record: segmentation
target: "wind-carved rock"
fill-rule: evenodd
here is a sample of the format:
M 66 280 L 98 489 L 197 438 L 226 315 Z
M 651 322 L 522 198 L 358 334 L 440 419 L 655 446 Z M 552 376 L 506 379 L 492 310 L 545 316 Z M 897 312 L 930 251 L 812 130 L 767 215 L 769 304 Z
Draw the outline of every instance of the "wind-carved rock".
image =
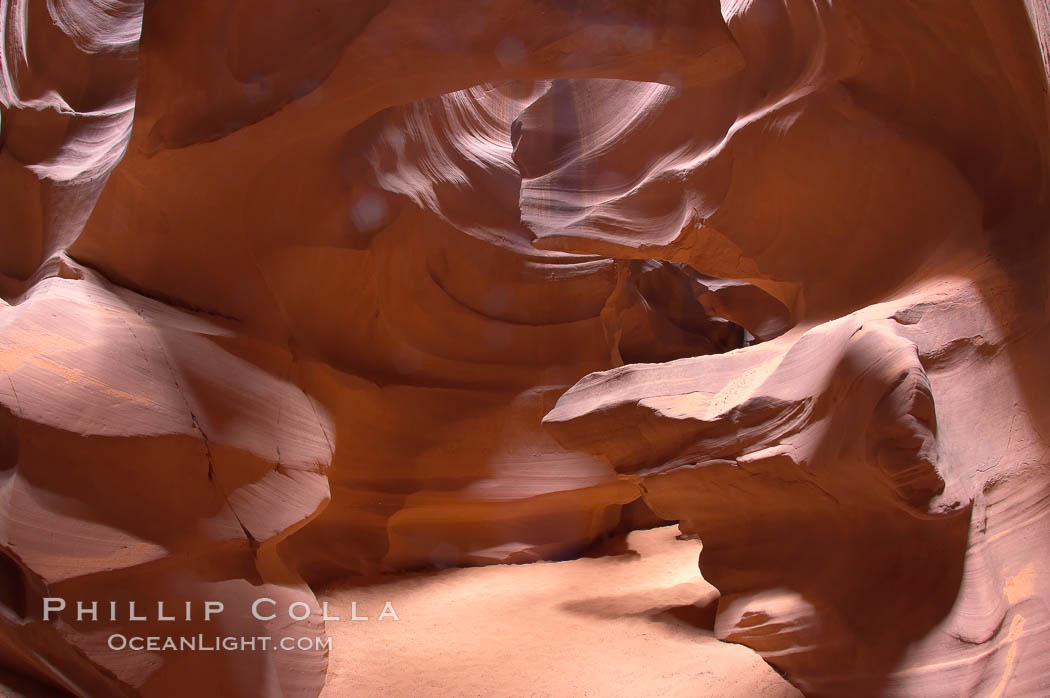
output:
M 644 308 L 644 293 L 628 287 L 623 307 L 604 312 L 626 262 L 533 249 L 516 208 L 521 177 L 514 166 L 510 131 L 516 108 L 563 76 L 656 79 L 673 63 L 686 84 L 707 84 L 739 71 L 743 62 L 715 4 L 497 2 L 448 5 L 324 2 L 305 8 L 284 3 L 16 0 L 0 4 L 0 313 L 0 661 L 28 692 L 64 691 L 82 695 L 316 695 L 324 683 L 325 651 L 134 653 L 106 647 L 109 632 L 155 632 L 168 626 L 114 620 L 91 625 L 40 616 L 47 596 L 139 603 L 223 601 L 230 610 L 213 623 L 178 628 L 234 636 L 324 636 L 315 598 L 303 580 L 365 571 L 531 560 L 575 554 L 618 525 L 621 508 L 641 494 L 595 458 L 565 450 L 540 429 L 540 419 L 562 390 L 588 372 L 613 366 L 621 339 L 636 358 L 692 355 L 741 345 L 743 333 L 723 320 L 671 318 Z M 258 596 L 306 604 L 312 615 L 300 622 L 255 619 L 245 610 Z M 652 339 L 673 337 L 670 351 Z
M 675 419 L 707 412 L 705 426 L 683 456 L 643 473 L 645 500 L 662 516 L 682 519 L 682 529 L 699 534 L 705 543 L 700 570 L 722 592 L 715 629 L 718 638 L 750 645 L 809 693 L 876 691 L 871 684 L 896 664 L 899 654 L 943 617 L 956 595 L 965 547 L 968 509 L 959 503 L 932 504 L 945 487 L 935 468 L 936 446 L 932 396 L 914 345 L 895 334 L 887 321 L 858 324 L 844 321 L 811 331 L 773 360 L 779 365 L 757 385 L 702 386 L 701 393 L 662 397 L 664 414 L 678 401 L 682 406 Z M 846 676 L 827 676 L 828 667 L 850 668 Z M 557 408 L 547 419 L 553 426 L 560 420 Z M 883 587 L 875 593 L 871 587 L 874 579 Z M 572 404 L 572 393 L 564 398 L 566 408 Z M 711 433 L 727 435 L 712 442 Z
M 721 591 L 716 634 L 751 646 L 812 694 L 1028 695 L 1050 691 L 1050 563 L 1048 251 L 1047 4 L 1041 0 L 847 0 L 352 2 L 9 0 L 0 19 L 0 370 L 0 659 L 37 687 L 91 695 L 170 695 L 220 685 L 231 695 L 315 695 L 324 681 L 324 653 L 170 655 L 111 653 L 99 633 L 37 617 L 41 597 L 120 591 L 127 600 L 299 598 L 316 612 L 300 625 L 231 623 L 229 631 L 322 634 L 310 581 L 343 574 L 570 557 L 615 527 L 636 500 L 703 537 L 702 571 Z
M 620 186 L 610 193 L 581 186 L 579 174 L 610 168 L 614 151 L 598 146 L 576 148 L 572 162 L 523 184 L 522 215 L 544 249 L 673 261 L 716 276 L 748 280 L 784 304 L 795 327 L 774 340 L 716 356 L 618 368 L 583 378 L 544 419 L 561 443 L 601 456 L 644 489 L 647 504 L 704 539 L 700 568 L 722 592 L 715 634 L 753 646 L 809 694 L 1027 695 L 1047 691 L 1050 669 L 1040 657 L 1048 642 L 1047 533 L 1048 373 L 1035 357 L 1048 350 L 1046 167 L 1025 153 L 1046 153 L 1045 36 L 1007 59 L 1004 36 L 1030 36 L 1025 26 L 1046 17 L 1042 5 L 974 3 L 949 32 L 937 8 L 900 2 L 875 12 L 863 3 L 722 3 L 748 66 L 717 87 L 649 92 L 625 84 L 621 100 L 647 103 L 649 122 L 634 119 L 621 133 Z M 1003 81 L 1027 80 L 1028 88 L 1008 90 L 952 48 L 944 55 L 909 42 L 904 26 L 917 20 L 952 44 L 966 37 L 992 54 Z M 1003 130 L 959 115 L 948 138 L 931 110 L 966 103 L 997 121 L 1027 112 L 1026 126 Z M 603 88 L 580 82 L 575 100 L 598 113 Z M 611 109 L 603 126 L 627 123 Z M 682 109 L 698 116 L 686 123 L 672 116 Z M 643 142 L 652 150 L 632 162 Z
M 931 319 L 906 325 L 893 318 L 911 316 L 920 297 L 884 304 L 746 350 L 653 366 L 631 366 L 588 377 L 563 396 L 544 421 L 561 442 L 605 457 L 624 475 L 641 483 L 645 500 L 659 516 L 681 520 L 681 527 L 704 540 L 699 569 L 721 592 L 715 628 L 716 637 L 753 647 L 809 695 L 956 694 L 960 685 L 985 688 L 1003 675 L 1005 658 L 1023 653 L 1031 659 L 1047 641 L 1045 626 L 1017 625 L 1012 619 L 1024 617 L 1018 607 L 1001 607 L 980 588 L 995 585 L 981 556 L 990 541 L 1022 534 L 1007 523 L 989 536 L 987 517 L 973 518 L 973 479 L 962 474 L 957 450 L 941 448 L 936 405 L 937 383 L 961 381 L 959 362 L 946 375 L 943 359 L 968 343 L 945 339 Z M 979 420 L 948 428 L 953 442 L 989 425 Z M 955 326 L 948 331 L 992 337 L 994 326 Z M 944 303 L 962 303 L 973 289 L 961 283 Z M 1046 680 L 1036 665 L 1029 686 Z

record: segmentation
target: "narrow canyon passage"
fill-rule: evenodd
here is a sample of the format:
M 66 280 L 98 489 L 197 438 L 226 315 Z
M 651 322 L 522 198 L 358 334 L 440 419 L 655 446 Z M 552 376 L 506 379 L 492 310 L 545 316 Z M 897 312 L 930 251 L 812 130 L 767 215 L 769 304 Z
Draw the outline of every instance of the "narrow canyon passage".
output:
M 319 590 L 317 598 L 342 618 L 326 625 L 332 646 L 323 697 L 441 695 L 506 697 L 568 695 L 585 697 L 646 695 L 675 697 L 716 696 L 723 698 L 787 698 L 801 695 L 748 648 L 716 641 L 712 632 L 717 591 L 698 576 L 695 565 L 701 544 L 695 539 L 681 540 L 676 525 L 620 535 L 603 543 L 589 555 L 572 561 L 489 566 L 373 579 L 360 579 Z M 386 601 L 391 602 L 401 620 L 376 620 Z M 353 602 L 368 621 L 348 621 Z
M 307 698 L 343 696 L 576 695 L 1044 698 L 1050 694 L 1050 58 L 1049 0 L 0 0 L 0 694 L 97 698 Z M 379 619 L 388 600 L 400 619 Z M 371 621 L 349 621 L 355 603 Z

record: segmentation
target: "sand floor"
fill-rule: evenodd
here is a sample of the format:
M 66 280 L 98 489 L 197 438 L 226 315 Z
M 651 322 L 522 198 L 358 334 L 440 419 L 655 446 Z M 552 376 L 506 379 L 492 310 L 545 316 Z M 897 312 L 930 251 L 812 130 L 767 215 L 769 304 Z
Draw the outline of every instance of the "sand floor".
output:
M 677 540 L 677 526 L 635 532 L 606 544 L 597 556 L 568 561 L 460 569 L 335 584 L 317 595 L 345 620 L 326 624 L 332 645 L 324 698 L 350 696 L 748 696 L 797 696 L 801 695 L 748 648 L 715 641 L 710 630 L 717 592 L 698 575 L 699 540 Z M 386 601 L 390 601 L 400 620 L 376 620 Z M 369 621 L 348 621 L 352 601 Z

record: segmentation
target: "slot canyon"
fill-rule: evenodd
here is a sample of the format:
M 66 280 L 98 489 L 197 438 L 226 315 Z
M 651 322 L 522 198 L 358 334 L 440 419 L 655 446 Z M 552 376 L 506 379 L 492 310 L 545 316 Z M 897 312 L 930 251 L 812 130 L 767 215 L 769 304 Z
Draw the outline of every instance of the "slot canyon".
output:
M 0 696 L 118 697 L 568 696 L 1050 697 L 1050 3 L 1030 0 L 0 0 Z

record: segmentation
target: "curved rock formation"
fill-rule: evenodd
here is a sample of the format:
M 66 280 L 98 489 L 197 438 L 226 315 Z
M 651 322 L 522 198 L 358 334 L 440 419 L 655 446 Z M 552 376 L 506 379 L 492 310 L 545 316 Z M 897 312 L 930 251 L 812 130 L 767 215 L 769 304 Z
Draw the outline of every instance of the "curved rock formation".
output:
M 749 644 L 813 695 L 1035 695 L 1050 686 L 1050 669 L 1040 657 L 1047 649 L 1045 497 L 1048 413 L 1041 395 L 1049 376 L 1036 358 L 1047 353 L 1046 106 L 1037 43 L 1015 40 L 1029 35 L 1021 5 L 974 3 L 961 12 L 906 2 L 872 12 L 858 3 L 825 7 L 759 2 L 724 8 L 748 68 L 725 85 L 681 92 L 728 116 L 715 125 L 683 123 L 674 147 L 632 169 L 614 195 L 595 198 L 576 173 L 602 171 L 608 150 L 579 148 L 572 161 L 530 184 L 521 207 L 542 248 L 678 261 L 710 274 L 748 279 L 790 307 L 797 326 L 777 340 L 724 355 L 620 368 L 581 380 L 544 419 L 563 444 L 602 456 L 642 486 L 649 506 L 704 538 L 701 571 L 723 593 L 715 632 L 723 639 Z M 919 25 L 939 39 L 934 46 L 910 41 Z M 649 98 L 652 112 L 673 114 L 673 103 Z M 610 123 L 622 121 L 614 98 L 605 110 Z M 554 218 L 545 202 L 547 191 L 558 192 Z M 791 62 L 789 45 L 813 52 Z
M 660 516 L 682 519 L 681 527 L 704 538 L 701 571 L 721 592 L 716 635 L 754 647 L 810 695 L 989 694 L 1004 679 L 1017 694 L 1037 693 L 1047 678 L 1039 656 L 1047 644 L 1046 610 L 1035 583 L 1044 500 L 1038 483 L 1041 451 L 1029 412 L 1012 391 L 995 388 L 1012 373 L 1010 353 L 1024 343 L 1002 331 L 998 318 L 983 307 L 974 282 L 941 280 L 899 298 L 744 351 L 653 366 L 627 367 L 581 380 L 545 419 L 564 443 L 604 455 L 622 472 L 639 480 L 648 502 Z M 1000 503 L 1005 495 L 1027 513 L 1020 518 Z
M 702 537 L 701 570 L 720 591 L 716 635 L 752 647 L 808 694 L 1029 695 L 1050 690 L 1047 629 L 1048 338 L 1048 8 L 1039 0 L 782 0 L 427 3 L 416 0 L 283 2 L 86 0 L 6 1 L 0 16 L 0 367 L 0 578 L 0 668 L 24 690 L 93 695 L 316 695 L 324 682 L 324 651 L 179 653 L 117 651 L 106 645 L 112 633 L 166 632 L 163 620 L 44 618 L 43 599 L 226 604 L 222 619 L 178 621 L 182 632 L 323 638 L 324 628 L 310 583 L 351 574 L 573 557 L 605 534 L 658 516 Z M 258 620 L 244 609 L 259 597 L 310 609 L 310 617 Z

